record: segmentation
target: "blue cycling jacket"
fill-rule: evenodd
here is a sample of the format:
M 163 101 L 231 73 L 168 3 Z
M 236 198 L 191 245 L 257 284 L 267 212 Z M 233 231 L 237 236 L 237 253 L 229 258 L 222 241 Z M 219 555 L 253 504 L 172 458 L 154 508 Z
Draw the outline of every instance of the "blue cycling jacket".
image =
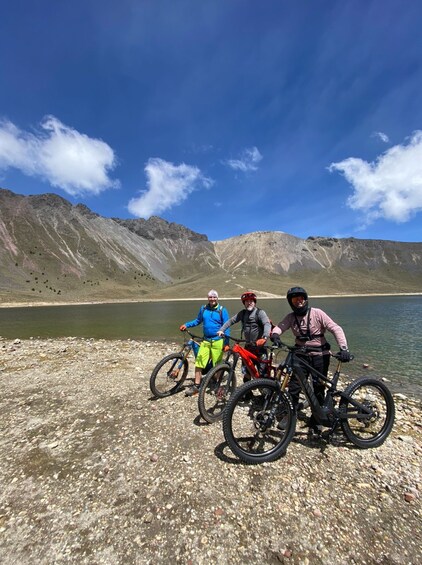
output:
M 196 319 L 186 322 L 185 324 L 187 328 L 195 327 L 203 323 L 203 334 L 205 338 L 212 340 L 222 339 L 217 334 L 217 333 L 225 322 L 229 320 L 229 315 L 225 307 L 218 305 L 212 309 L 208 303 L 207 305 L 201 306 Z M 229 332 L 225 333 L 229 335 Z

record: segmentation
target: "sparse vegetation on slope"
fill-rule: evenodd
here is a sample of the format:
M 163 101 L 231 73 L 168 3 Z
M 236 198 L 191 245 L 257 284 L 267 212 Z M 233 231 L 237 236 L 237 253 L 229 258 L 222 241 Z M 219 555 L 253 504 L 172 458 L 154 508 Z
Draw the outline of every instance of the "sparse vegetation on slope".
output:
M 346 294 L 422 292 L 422 244 L 385 241 L 310 237 L 305 240 L 280 232 L 257 232 L 215 242 L 182 226 L 154 217 L 147 220 L 121 220 L 101 217 L 82 205 L 73 205 L 57 195 L 21 196 L 0 188 L 0 299 L 4 302 L 73 302 L 197 297 L 205 294 L 210 287 L 217 287 L 223 296 L 233 297 L 246 288 L 253 288 L 262 295 L 282 295 L 288 287 L 299 282 L 305 284 L 311 294 Z

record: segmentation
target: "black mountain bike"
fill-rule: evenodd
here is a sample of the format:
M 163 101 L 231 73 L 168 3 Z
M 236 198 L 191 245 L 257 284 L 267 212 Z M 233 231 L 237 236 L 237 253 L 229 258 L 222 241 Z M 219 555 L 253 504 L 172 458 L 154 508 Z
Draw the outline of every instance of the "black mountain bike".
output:
M 325 376 L 307 363 L 307 354 L 312 348 L 289 346 L 281 341 L 281 347 L 288 352 L 281 371 L 277 371 L 277 379 L 257 379 L 244 384 L 231 395 L 224 412 L 223 421 L 223 430 L 226 441 L 235 455 L 248 464 L 256 464 L 275 460 L 284 454 L 295 432 L 297 416 L 286 388 L 293 374 L 298 378 L 316 423 L 329 428 L 327 436 L 328 440 L 340 425 L 348 440 L 360 448 L 372 448 L 380 446 L 386 439 L 390 433 L 394 423 L 395 411 L 394 401 L 390 391 L 382 381 L 369 377 L 360 377 L 353 381 L 343 391 L 337 388 L 342 363 L 337 355 L 331 355 L 338 360 L 336 369 L 331 379 Z M 327 390 L 322 406 L 318 401 L 312 387 L 312 379 L 307 377 L 308 372 L 324 382 Z
M 191 339 L 185 341 L 180 351 L 168 355 L 161 359 L 154 368 L 150 377 L 150 388 L 153 395 L 158 398 L 163 398 L 176 393 L 180 390 L 187 376 L 189 368 L 188 358 L 192 353 L 195 358 L 199 347 L 200 343 L 204 338 L 196 336 L 191 333 L 187 330 L 185 330 Z

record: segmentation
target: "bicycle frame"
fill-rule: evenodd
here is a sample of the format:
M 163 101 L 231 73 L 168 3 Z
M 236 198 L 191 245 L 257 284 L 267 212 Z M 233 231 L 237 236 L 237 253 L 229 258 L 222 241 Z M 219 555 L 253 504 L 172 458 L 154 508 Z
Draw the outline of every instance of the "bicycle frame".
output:
M 344 392 L 337 389 L 337 385 L 340 374 L 342 363 L 336 356 L 331 354 L 337 361 L 337 367 L 331 379 L 320 372 L 304 360 L 301 355 L 305 355 L 311 351 L 318 351 L 320 349 L 299 347 L 293 347 L 281 342 L 282 346 L 288 349 L 288 354 L 283 365 L 283 371 L 284 377 L 281 386 L 283 390 L 287 386 L 291 376 L 295 375 L 298 379 L 302 389 L 309 402 L 312 413 L 316 419 L 320 424 L 334 428 L 342 419 L 353 418 L 364 419 L 371 414 L 371 409 L 358 402 L 354 399 Z M 324 382 L 328 389 L 323 404 L 321 405 L 315 395 L 311 382 L 306 372 Z M 345 398 L 351 404 L 359 410 L 359 414 L 344 413 L 335 408 L 334 403 L 334 396 Z
M 237 342 L 230 348 L 229 353 L 232 352 L 236 355 L 233 365 L 233 371 L 237 364 L 239 357 L 241 358 L 249 373 L 252 378 L 260 378 L 261 376 L 257 368 L 256 364 L 266 364 L 266 372 L 265 376 L 269 378 L 274 378 L 277 368 L 273 364 L 273 352 L 275 348 L 272 346 L 263 346 L 268 350 L 270 350 L 270 355 L 268 359 L 262 359 L 244 347 L 241 346 L 240 343 L 248 343 L 244 340 L 239 340 L 230 336 L 229 339 Z M 249 345 L 254 345 L 253 343 Z
M 196 336 L 187 330 L 183 330 L 189 335 L 191 339 L 185 341 L 180 352 L 183 357 L 179 362 L 177 369 L 178 371 L 182 367 L 184 362 L 189 356 L 192 350 L 195 358 L 201 342 L 203 339 L 202 337 Z M 195 352 L 195 344 L 198 348 Z
M 184 330 L 191 338 L 191 339 L 185 342 L 180 352 L 183 356 L 183 360 L 187 359 L 191 351 L 193 351 L 195 360 L 198 353 L 199 347 L 201 342 L 206 341 L 212 341 L 204 337 L 196 336 L 187 330 Z M 206 368 L 201 371 L 205 374 L 212 366 L 211 357 Z M 183 361 L 180 361 L 178 369 L 180 369 L 183 365 Z

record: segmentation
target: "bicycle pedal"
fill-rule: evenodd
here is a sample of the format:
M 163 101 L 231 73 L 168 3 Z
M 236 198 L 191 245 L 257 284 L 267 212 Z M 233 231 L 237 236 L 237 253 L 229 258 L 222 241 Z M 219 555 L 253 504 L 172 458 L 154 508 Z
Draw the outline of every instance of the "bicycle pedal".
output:
M 318 439 L 322 438 L 323 434 L 322 429 L 318 428 L 309 428 L 308 431 L 308 437 L 311 439 Z

